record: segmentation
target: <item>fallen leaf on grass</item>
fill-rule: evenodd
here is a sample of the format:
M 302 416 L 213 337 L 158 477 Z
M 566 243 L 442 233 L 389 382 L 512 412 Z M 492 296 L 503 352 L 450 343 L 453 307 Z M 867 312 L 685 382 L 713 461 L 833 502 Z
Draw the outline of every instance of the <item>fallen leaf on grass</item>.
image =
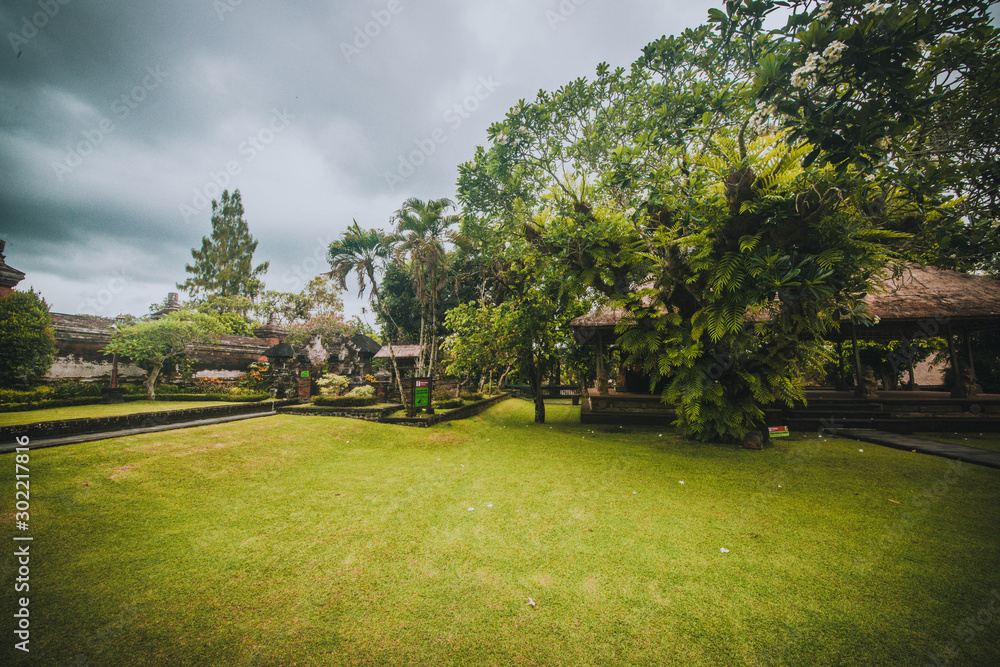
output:
M 892 499 L 886 499 L 890 502 L 896 504 L 901 504 L 900 502 Z

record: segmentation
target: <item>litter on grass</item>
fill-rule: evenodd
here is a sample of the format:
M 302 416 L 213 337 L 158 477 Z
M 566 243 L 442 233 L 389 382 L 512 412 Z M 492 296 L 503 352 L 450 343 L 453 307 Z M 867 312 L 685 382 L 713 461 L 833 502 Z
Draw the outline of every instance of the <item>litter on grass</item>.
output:
M 526 603 L 530 606 L 536 606 L 536 604 L 531 597 L 528 597 L 528 603 Z
M 468 511 L 474 511 L 474 509 L 475 508 L 472 507 L 468 508 Z
M 682 485 L 686 483 L 683 481 L 679 481 L 679 485 L 680 484 Z
M 863 449 L 859 449 L 859 452 L 863 452 L 864 451 Z
M 720 547 L 720 552 L 723 553 L 729 553 L 729 550 L 723 547 L 721 549 Z

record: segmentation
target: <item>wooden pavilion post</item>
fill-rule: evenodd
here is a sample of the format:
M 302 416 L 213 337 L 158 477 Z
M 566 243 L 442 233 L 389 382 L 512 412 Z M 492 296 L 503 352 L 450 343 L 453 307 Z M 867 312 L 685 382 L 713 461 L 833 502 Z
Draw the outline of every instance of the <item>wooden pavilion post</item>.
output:
M 598 394 L 604 396 L 609 395 L 608 386 L 608 379 L 604 356 L 605 352 L 605 346 L 603 337 L 603 333 L 598 333 L 597 375 L 597 384 Z
M 864 378 L 861 365 L 860 353 L 858 343 L 856 325 L 852 317 L 851 322 L 851 327 L 852 345 L 856 386 L 855 389 L 855 396 L 859 398 L 864 397 L 866 393 Z
M 963 376 L 963 372 L 958 354 L 955 346 L 953 328 L 950 320 L 946 326 L 946 338 L 948 346 L 949 358 L 954 376 L 953 387 L 952 385 L 951 396 L 960 398 L 966 396 L 966 390 Z

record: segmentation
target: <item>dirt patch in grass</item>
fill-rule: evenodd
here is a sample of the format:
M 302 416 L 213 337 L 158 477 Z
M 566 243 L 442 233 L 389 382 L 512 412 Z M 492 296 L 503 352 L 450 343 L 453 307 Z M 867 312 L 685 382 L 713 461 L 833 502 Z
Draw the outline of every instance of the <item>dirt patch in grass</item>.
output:
M 138 466 L 132 465 L 126 465 L 115 469 L 108 479 L 115 480 L 124 475 L 129 471 L 137 467 Z

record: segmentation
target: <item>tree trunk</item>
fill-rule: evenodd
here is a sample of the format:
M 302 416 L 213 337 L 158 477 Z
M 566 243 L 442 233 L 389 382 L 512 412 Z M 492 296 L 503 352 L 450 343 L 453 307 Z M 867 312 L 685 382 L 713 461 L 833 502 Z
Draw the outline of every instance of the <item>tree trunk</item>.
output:
M 534 419 L 535 423 L 544 423 L 545 419 L 545 410 L 544 399 L 542 395 L 542 388 L 543 374 L 541 360 L 532 359 L 529 369 L 529 381 L 533 390 L 535 413 Z
M 433 377 L 437 359 L 437 336 L 436 301 L 438 285 L 435 278 L 434 288 L 431 294 L 430 303 L 431 301 L 431 324 L 429 334 L 429 343 L 430 345 L 428 370 L 427 377 Z
M 150 401 L 155 400 L 155 384 L 163 365 L 162 361 L 155 364 L 151 370 L 150 370 L 145 383 L 147 391 L 147 396 Z

